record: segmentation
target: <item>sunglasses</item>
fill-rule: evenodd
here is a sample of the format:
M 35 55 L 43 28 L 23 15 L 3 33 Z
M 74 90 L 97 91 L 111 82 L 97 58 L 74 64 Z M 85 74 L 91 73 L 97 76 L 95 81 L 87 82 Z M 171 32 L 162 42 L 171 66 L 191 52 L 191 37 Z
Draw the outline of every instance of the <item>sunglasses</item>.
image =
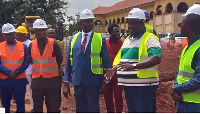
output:
M 178 24 L 179 27 L 184 26 L 190 29 L 191 29 L 191 27 L 185 24 L 181 23 Z

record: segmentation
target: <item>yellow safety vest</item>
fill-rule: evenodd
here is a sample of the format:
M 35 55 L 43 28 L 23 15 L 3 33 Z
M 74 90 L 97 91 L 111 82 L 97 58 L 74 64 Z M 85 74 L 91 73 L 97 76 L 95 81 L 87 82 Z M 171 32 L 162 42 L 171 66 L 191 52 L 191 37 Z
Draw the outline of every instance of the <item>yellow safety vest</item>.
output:
M 148 32 L 153 33 L 153 27 L 150 25 L 146 23 L 145 25 L 147 33 Z
M 147 50 L 147 42 L 150 37 L 153 36 L 159 41 L 159 38 L 152 33 L 146 32 L 145 32 L 141 40 L 139 47 L 139 55 L 138 53 L 139 62 L 145 61 L 145 60 L 149 59 L 148 53 Z M 147 69 L 138 69 L 137 72 L 137 77 L 140 78 L 150 78 L 159 77 L 158 70 L 157 71 L 157 66 L 152 67 Z M 113 65 L 114 66 L 118 65 L 120 62 L 122 56 L 121 53 L 121 49 L 123 48 L 121 48 L 114 60 Z M 124 42 L 130 37 L 129 35 L 125 40 Z
M 195 53 L 200 46 L 200 40 L 197 40 L 196 42 L 189 47 L 187 51 L 186 50 L 188 46 L 189 45 L 185 46 L 185 47 L 182 52 L 180 61 L 178 77 L 177 78 L 178 85 L 179 84 L 185 83 L 189 81 L 193 78 L 194 78 L 194 75 L 195 71 L 191 68 L 191 64 L 193 59 L 193 57 Z M 182 93 L 183 99 L 183 101 L 187 102 L 200 103 L 200 89 L 197 90 L 193 91 L 192 91 L 188 93 Z
M 94 31 L 91 44 L 91 56 L 90 54 L 91 62 L 91 69 L 94 74 L 103 74 L 102 59 L 100 55 L 102 44 L 102 38 L 100 33 L 95 33 Z M 73 66 L 73 47 L 77 39 L 81 32 L 79 33 L 77 33 L 73 38 L 71 42 L 71 47 L 70 56 L 71 66 Z

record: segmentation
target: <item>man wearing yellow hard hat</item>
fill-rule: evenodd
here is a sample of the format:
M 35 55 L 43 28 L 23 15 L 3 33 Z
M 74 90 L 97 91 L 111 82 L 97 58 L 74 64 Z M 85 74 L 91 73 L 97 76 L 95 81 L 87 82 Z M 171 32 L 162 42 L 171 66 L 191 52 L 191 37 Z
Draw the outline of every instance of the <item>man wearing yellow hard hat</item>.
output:
M 17 41 L 24 42 L 25 45 L 27 45 L 27 48 L 31 42 L 31 40 L 27 39 L 27 32 L 28 34 L 26 27 L 22 26 L 19 26 L 15 32 L 16 33 L 16 37 Z M 32 89 L 30 87 L 32 79 L 32 65 L 30 64 L 28 68 L 26 70 L 26 76 L 29 82 L 28 86 L 27 84 L 27 89 L 29 93 L 29 98 L 31 105 L 31 112 L 33 112 L 33 104 L 32 93 Z

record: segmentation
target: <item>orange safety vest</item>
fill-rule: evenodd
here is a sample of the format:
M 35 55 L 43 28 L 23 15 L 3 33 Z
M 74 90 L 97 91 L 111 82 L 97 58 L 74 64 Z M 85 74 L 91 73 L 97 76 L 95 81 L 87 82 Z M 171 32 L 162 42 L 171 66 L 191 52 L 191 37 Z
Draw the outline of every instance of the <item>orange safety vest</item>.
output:
M 47 41 L 47 44 L 46 44 L 42 57 L 38 48 L 37 39 L 32 41 L 31 56 L 33 61 L 32 68 L 32 78 L 39 78 L 41 76 L 44 78 L 51 78 L 57 76 L 58 76 L 58 65 L 56 59 L 56 57 L 52 57 L 54 43 L 54 39 L 48 38 L 47 39 L 48 43 Z
M 2 65 L 8 69 L 15 70 L 19 68 L 22 64 L 24 60 L 24 44 L 21 42 L 19 42 L 17 41 L 13 49 L 13 52 L 11 51 L 9 47 L 6 43 L 6 41 L 5 41 L 1 43 L 0 44 L 0 53 L 1 61 Z M 15 79 L 26 78 L 26 74 L 25 71 Z M 0 74 L 0 79 L 6 79 L 9 78 L 5 75 L 1 73 Z

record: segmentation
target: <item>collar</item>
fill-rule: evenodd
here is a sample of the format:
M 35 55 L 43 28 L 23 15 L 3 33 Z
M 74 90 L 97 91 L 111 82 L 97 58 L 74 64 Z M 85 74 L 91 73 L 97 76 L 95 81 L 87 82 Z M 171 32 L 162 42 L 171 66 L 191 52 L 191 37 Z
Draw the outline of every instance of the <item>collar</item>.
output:
M 130 35 L 130 39 L 131 37 L 135 38 L 140 39 L 142 36 L 146 31 L 146 29 L 142 30 L 137 36 L 133 35 Z
M 87 35 L 90 37 L 92 33 L 92 31 L 91 31 L 87 33 L 85 33 L 83 30 L 82 32 L 82 36 L 85 36 L 85 34 L 89 34 Z
M 198 40 L 200 39 L 200 35 L 199 35 L 192 40 L 188 42 L 188 47 L 189 47 Z
M 109 43 L 118 43 L 120 39 L 116 40 L 116 42 L 111 42 L 110 37 L 109 39 Z
M 44 41 L 42 40 L 37 40 L 38 42 L 38 44 L 47 44 L 48 42 L 47 37 Z
M 16 39 L 14 44 L 8 44 L 6 40 L 6 44 L 10 46 L 14 46 L 17 42 Z

